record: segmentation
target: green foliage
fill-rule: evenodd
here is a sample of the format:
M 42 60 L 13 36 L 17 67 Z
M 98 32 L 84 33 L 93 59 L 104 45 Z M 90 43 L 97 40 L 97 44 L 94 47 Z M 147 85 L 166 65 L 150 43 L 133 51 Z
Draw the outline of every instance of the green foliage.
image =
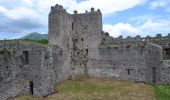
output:
M 4 50 L 0 50 L 0 55 L 6 54 L 5 53 L 5 51 Z
M 47 39 L 37 40 L 25 39 L 22 40 L 28 42 L 38 43 L 44 45 L 48 45 L 48 40 Z
M 10 56 L 11 54 L 11 52 L 5 48 L 1 49 L 0 50 L 0 55 L 5 55 L 3 54 Z
M 48 44 L 48 40 L 47 39 L 44 39 L 36 41 L 41 44 L 46 45 Z
M 165 55 L 167 56 L 163 59 L 166 60 L 170 60 L 170 55 Z
M 155 39 L 151 41 L 151 42 L 162 46 L 167 44 L 170 43 L 170 41 L 165 39 Z
M 160 85 L 161 86 L 157 85 L 155 87 L 154 85 L 155 93 L 155 94 L 157 98 L 157 100 L 170 100 L 170 86 L 166 86 Z

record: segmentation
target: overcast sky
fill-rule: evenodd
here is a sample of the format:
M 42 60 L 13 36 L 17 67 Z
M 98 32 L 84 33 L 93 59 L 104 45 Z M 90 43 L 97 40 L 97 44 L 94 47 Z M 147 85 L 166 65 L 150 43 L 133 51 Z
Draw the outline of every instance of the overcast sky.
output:
M 48 14 L 50 10 L 50 7 L 55 5 L 56 4 L 60 4 L 64 6 L 64 8 L 66 8 L 69 13 L 71 13 L 75 10 L 78 10 L 78 12 L 85 12 L 85 10 L 90 10 L 91 6 L 97 9 L 101 9 L 103 16 L 103 25 L 104 31 L 105 31 L 109 32 L 111 36 L 116 37 L 120 35 L 126 36 L 128 35 L 132 36 L 139 35 L 144 36 L 148 35 L 155 36 L 155 34 L 160 33 L 164 34 L 165 35 L 170 32 L 170 0 L 0 0 L 0 39 L 13 39 L 21 37 L 31 32 L 36 32 L 47 33 L 48 31 Z

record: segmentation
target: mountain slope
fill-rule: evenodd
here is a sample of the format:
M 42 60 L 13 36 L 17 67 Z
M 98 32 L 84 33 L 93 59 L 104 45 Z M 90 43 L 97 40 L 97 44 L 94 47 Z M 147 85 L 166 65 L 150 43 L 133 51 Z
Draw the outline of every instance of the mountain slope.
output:
M 36 40 L 48 39 L 48 34 L 43 34 L 35 32 L 31 33 L 21 38 L 21 39 L 25 39 Z

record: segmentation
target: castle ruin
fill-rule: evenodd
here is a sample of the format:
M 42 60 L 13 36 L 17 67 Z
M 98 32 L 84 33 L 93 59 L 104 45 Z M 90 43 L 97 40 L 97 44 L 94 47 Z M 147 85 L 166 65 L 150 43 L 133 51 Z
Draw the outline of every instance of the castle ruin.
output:
M 108 33 L 103 31 L 102 24 L 102 15 L 100 10 L 95 11 L 95 9 L 91 7 L 91 11 L 79 14 L 76 10 L 73 14 L 68 14 L 64 8 L 60 5 L 56 5 L 51 7 L 51 11 L 49 14 L 49 43 L 47 46 L 29 43 L 25 43 L 20 41 L 8 42 L 1 42 L 0 45 L 0 99 L 5 100 L 10 97 L 12 97 L 29 94 L 37 96 L 45 96 L 50 94 L 54 92 L 54 84 L 70 79 L 73 80 L 84 78 L 111 79 L 109 80 L 128 80 L 150 84 L 170 84 L 170 60 L 163 60 L 164 51 L 162 47 L 158 45 L 149 42 L 147 38 L 144 40 L 137 36 L 134 41 L 130 37 L 125 39 L 121 37 L 117 38 L 110 37 Z

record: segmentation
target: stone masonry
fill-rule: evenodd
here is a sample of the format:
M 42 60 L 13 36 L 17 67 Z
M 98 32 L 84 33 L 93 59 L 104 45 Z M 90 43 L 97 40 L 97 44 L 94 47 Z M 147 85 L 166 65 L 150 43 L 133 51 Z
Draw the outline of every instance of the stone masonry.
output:
M 128 80 L 150 84 L 170 84 L 170 60 L 163 60 L 164 51 L 162 47 L 147 41 L 148 38 L 144 40 L 137 36 L 134 41 L 130 36 L 125 39 L 121 37 L 117 38 L 110 37 L 108 32 L 103 32 L 102 23 L 102 15 L 99 9 L 96 12 L 94 8 L 91 8 L 92 11 L 79 14 L 76 10 L 73 14 L 68 14 L 64 8 L 60 5 L 56 5 L 51 7 L 51 11 L 49 15 L 49 44 L 45 46 L 37 44 L 25 42 L 17 40 L 10 42 L 1 42 L 0 45 L 0 99 L 5 100 L 11 97 L 30 94 L 37 96 L 45 96 L 50 94 L 55 91 L 54 84 L 70 79 L 74 80 L 84 78 L 91 78 L 117 80 Z

